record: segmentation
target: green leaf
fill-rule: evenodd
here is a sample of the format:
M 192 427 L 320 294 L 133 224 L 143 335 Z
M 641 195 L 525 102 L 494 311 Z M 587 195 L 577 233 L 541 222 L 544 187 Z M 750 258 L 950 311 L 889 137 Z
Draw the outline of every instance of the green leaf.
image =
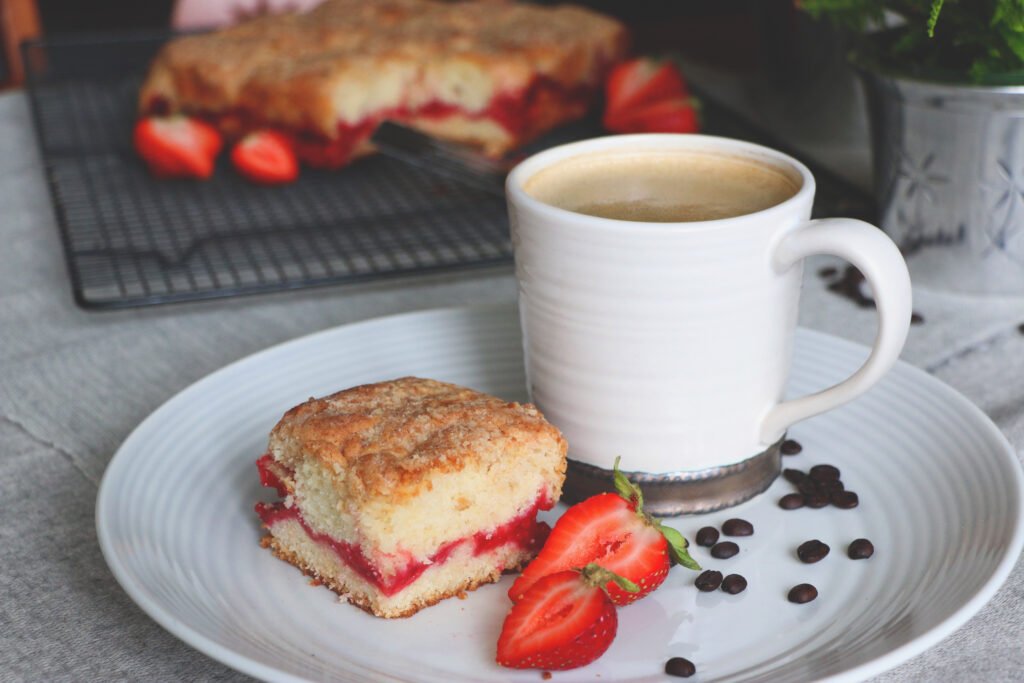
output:
M 1000 32 L 1008 47 L 1017 58 L 1024 62 L 1024 33 L 1014 30 L 1009 27 L 1001 27 Z
M 927 33 L 930 38 L 934 37 L 935 28 L 945 0 L 932 0 L 932 2 L 927 23 Z
M 691 570 L 701 570 L 700 565 L 688 554 L 688 542 L 682 534 L 677 530 L 671 527 L 663 525 L 659 522 L 657 527 L 667 541 L 669 550 L 669 555 L 674 562 Z
M 642 491 L 629 480 L 619 469 L 619 464 L 622 456 L 617 456 L 613 468 L 613 480 L 615 488 L 619 495 L 629 502 L 634 503 L 638 512 L 642 511 L 643 503 Z

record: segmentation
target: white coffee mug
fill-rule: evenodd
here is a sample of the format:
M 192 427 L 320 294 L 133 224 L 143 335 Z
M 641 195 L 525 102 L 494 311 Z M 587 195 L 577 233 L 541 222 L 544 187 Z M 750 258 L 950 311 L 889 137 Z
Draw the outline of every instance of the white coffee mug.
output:
M 512 231 L 528 387 L 532 401 L 569 441 L 571 467 L 567 489 L 590 490 L 579 478 L 606 481 L 617 455 L 633 478 L 647 484 L 670 484 L 659 511 L 664 514 L 713 509 L 740 502 L 767 488 L 779 471 L 778 445 L 789 425 L 849 401 L 875 384 L 897 360 L 907 334 L 911 312 L 911 288 L 906 266 L 895 244 L 874 225 L 846 218 L 810 220 L 816 181 L 805 165 L 777 151 L 741 141 L 698 135 L 647 134 L 605 137 L 554 147 L 528 158 L 511 171 L 506 186 Z M 602 218 L 578 213 L 541 202 L 523 190 L 528 180 L 540 171 L 573 156 L 640 152 L 721 154 L 759 162 L 781 171 L 799 188 L 793 196 L 770 208 L 732 218 L 682 223 L 652 223 Z M 834 254 L 860 268 L 875 295 L 879 319 L 878 333 L 870 357 L 852 377 L 818 394 L 782 401 L 790 365 L 804 259 L 813 254 Z

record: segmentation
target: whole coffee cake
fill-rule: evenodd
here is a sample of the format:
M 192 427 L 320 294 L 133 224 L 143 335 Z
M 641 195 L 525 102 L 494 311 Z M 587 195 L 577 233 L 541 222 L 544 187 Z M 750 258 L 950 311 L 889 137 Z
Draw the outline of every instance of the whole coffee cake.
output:
M 396 120 L 441 138 L 476 145 L 490 155 L 500 155 L 557 125 L 583 115 L 598 92 L 608 70 L 626 55 L 627 32 L 620 22 L 582 7 L 542 6 L 500 2 L 445 2 L 434 0 L 329 0 L 308 12 L 261 17 L 224 30 L 172 40 L 158 53 L 140 93 L 141 115 L 188 114 L 214 122 L 227 136 L 238 136 L 255 129 L 274 128 L 294 137 L 299 158 L 313 166 L 336 167 L 371 150 L 367 139 L 383 119 Z

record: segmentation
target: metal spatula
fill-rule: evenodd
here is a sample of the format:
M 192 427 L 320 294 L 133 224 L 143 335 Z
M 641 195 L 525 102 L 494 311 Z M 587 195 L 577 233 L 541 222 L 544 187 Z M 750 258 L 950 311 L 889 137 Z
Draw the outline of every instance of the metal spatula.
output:
M 386 120 L 376 129 L 371 138 L 372 143 L 384 154 L 483 191 L 498 197 L 504 197 L 504 180 L 514 161 L 492 159 L 469 147 L 436 139 L 415 130 Z

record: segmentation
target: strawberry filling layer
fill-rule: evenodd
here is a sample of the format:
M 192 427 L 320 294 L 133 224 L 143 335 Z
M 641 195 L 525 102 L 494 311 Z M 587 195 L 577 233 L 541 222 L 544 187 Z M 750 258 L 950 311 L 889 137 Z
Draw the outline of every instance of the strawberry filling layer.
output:
M 559 103 L 566 110 L 588 106 L 596 90 L 589 86 L 567 87 L 549 78 L 536 76 L 529 86 L 520 91 L 501 93 L 492 98 L 487 107 L 479 111 L 469 111 L 450 103 L 433 101 L 414 108 L 400 107 L 381 110 L 355 123 L 338 122 L 336 137 L 330 138 L 313 131 L 269 126 L 287 134 L 294 140 L 297 157 L 312 167 L 337 168 L 348 162 L 357 148 L 369 138 L 381 121 L 388 119 L 399 121 L 420 118 L 441 120 L 458 114 L 472 120 L 487 120 L 496 122 L 516 138 L 527 137 L 538 132 L 537 127 L 545 127 L 552 104 Z M 186 112 L 211 122 L 230 135 L 240 135 L 247 131 L 268 127 L 256 113 L 236 109 L 225 112 Z M 160 96 L 153 96 L 146 105 L 147 115 L 162 116 L 171 113 L 170 101 Z
M 289 495 L 287 487 L 272 468 L 274 463 L 272 456 L 268 453 L 260 457 L 257 461 L 257 468 L 259 473 L 261 486 L 268 488 L 274 488 L 279 496 L 283 498 Z
M 281 521 L 296 520 L 312 540 L 332 550 L 343 563 L 386 596 L 394 595 L 412 583 L 431 566 L 444 563 L 457 549 L 468 545 L 473 555 L 478 556 L 507 545 L 536 551 L 541 547 L 550 530 L 548 525 L 535 519 L 539 510 L 551 509 L 553 503 L 543 491 L 530 507 L 490 532 L 480 532 L 443 544 L 425 560 L 408 559 L 394 574 L 386 575 L 378 568 L 360 545 L 337 540 L 310 527 L 296 506 L 287 507 L 281 502 L 256 504 L 255 508 L 264 525 L 269 529 Z M 262 486 L 275 489 L 282 497 L 288 493 L 284 484 L 271 468 L 271 456 L 265 455 L 256 461 Z

